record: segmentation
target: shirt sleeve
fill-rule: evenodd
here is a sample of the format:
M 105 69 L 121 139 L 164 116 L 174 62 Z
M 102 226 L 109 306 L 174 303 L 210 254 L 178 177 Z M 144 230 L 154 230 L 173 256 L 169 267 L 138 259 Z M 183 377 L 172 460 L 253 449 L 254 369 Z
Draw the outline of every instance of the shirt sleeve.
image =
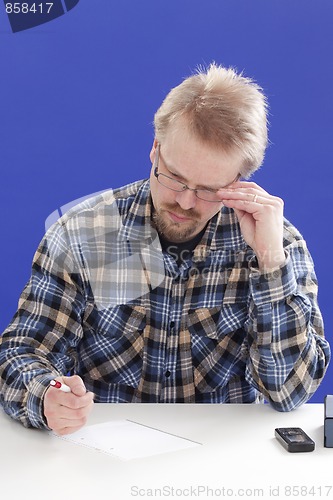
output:
M 48 428 L 43 412 L 43 397 L 51 379 L 57 376 L 68 374 L 75 366 L 75 348 L 82 337 L 82 317 L 84 306 L 82 282 L 76 270 L 65 228 L 66 227 L 57 222 L 46 234 L 39 246 L 33 260 L 31 277 L 20 298 L 18 309 L 11 323 L 0 338 L 0 402 L 7 414 L 23 423 L 27 427 Z
M 317 303 L 317 281 L 312 260 L 304 240 L 300 237 L 285 247 L 286 260 L 284 265 L 267 273 L 260 272 L 255 257 L 250 263 L 250 312 L 246 327 L 248 333 L 249 355 L 246 372 L 247 381 L 261 392 L 271 405 L 278 411 L 289 411 L 307 401 L 318 387 L 323 378 L 330 359 L 330 347 L 324 337 L 323 320 Z

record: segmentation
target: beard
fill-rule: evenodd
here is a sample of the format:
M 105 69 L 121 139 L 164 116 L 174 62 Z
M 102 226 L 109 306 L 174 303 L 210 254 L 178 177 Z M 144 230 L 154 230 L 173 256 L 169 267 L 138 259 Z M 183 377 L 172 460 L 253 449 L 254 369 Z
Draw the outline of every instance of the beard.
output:
M 181 243 L 189 240 L 201 231 L 200 219 L 194 210 L 182 211 L 177 204 L 176 206 L 167 206 L 158 210 L 159 211 L 153 210 L 152 219 L 155 225 L 157 232 L 170 242 Z M 171 220 L 167 212 L 171 212 L 177 214 L 177 216 L 190 219 L 190 220 L 178 223 Z

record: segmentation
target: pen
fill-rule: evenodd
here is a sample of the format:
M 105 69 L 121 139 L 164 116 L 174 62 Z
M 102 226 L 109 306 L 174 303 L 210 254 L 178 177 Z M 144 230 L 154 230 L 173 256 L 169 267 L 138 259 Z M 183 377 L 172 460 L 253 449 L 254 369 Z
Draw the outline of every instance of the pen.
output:
M 62 391 L 63 392 L 69 393 L 71 392 L 71 388 L 68 386 L 67 385 L 55 380 L 51 380 L 50 382 L 50 386 L 51 386 Z

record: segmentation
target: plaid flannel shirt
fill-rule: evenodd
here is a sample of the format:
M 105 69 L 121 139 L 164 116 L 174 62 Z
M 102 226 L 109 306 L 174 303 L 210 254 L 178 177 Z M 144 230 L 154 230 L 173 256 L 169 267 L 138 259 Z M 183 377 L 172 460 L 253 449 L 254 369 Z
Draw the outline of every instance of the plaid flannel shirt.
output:
M 251 403 L 266 400 L 278 411 L 288 411 L 309 399 L 323 378 L 330 356 L 329 346 L 323 335 L 322 319 L 317 303 L 317 285 L 311 258 L 301 235 L 287 220 L 284 225 L 285 264 L 269 274 L 261 274 L 253 250 L 244 242 L 234 211 L 224 207 L 209 223 L 202 239 L 191 256 L 178 267 L 172 256 L 162 250 L 151 223 L 151 201 L 149 183 L 147 179 L 92 197 L 70 210 L 48 230 L 34 257 L 31 278 L 21 296 L 17 313 L 0 339 L 0 376 L 1 402 L 6 412 L 27 426 L 47 427 L 43 411 L 43 396 L 51 379 L 59 375 L 80 374 L 88 390 L 95 392 L 95 402 L 206 403 Z

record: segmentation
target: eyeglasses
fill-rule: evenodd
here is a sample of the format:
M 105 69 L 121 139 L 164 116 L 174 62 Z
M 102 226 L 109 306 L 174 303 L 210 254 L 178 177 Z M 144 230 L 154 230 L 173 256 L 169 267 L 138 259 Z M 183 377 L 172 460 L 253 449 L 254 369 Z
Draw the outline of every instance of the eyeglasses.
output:
M 194 192 L 197 198 L 204 201 L 209 202 L 222 202 L 217 196 L 217 190 L 201 189 L 194 189 L 187 186 L 186 184 L 158 171 L 160 152 L 160 144 L 158 144 L 156 150 L 154 174 L 158 182 L 163 186 L 173 191 L 178 192 L 182 192 L 186 190 L 189 190 Z M 240 174 L 238 174 L 234 180 L 222 188 L 225 188 L 232 184 L 240 178 Z

